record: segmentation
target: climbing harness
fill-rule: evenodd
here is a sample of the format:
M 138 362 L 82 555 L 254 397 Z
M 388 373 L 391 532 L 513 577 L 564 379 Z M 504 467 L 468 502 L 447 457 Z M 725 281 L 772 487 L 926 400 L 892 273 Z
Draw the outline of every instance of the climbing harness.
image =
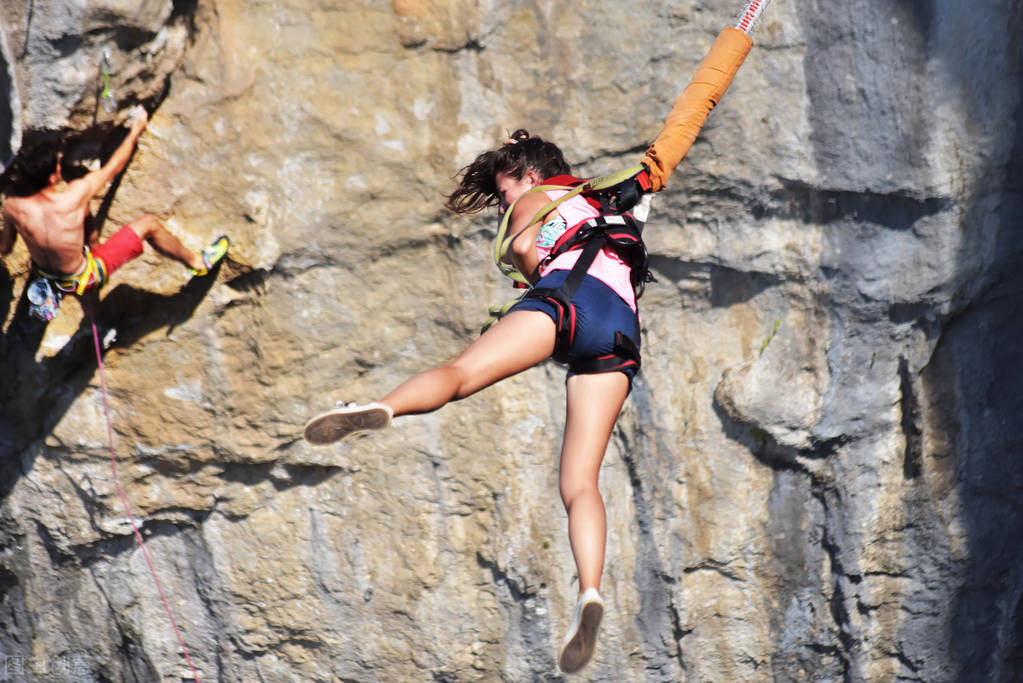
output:
M 43 322 L 49 322 L 56 317 L 62 302 L 63 295 L 71 293 L 81 295 L 93 285 L 100 286 L 106 281 L 106 269 L 102 261 L 94 257 L 85 246 L 86 263 L 81 272 L 75 275 L 67 276 L 49 273 L 37 267 L 33 268 L 36 276 L 28 286 L 27 293 L 30 304 L 29 313 Z
M 86 245 L 84 251 L 86 262 L 81 271 L 74 275 L 62 275 L 49 273 L 39 268 L 35 269 L 37 274 L 49 281 L 60 291 L 64 293 L 73 293 L 80 296 L 92 286 L 101 287 L 106 281 L 106 267 L 103 261 L 95 257 Z
M 536 213 L 524 229 L 529 228 L 543 221 L 545 217 L 563 203 L 576 196 L 581 195 L 604 215 L 616 213 L 615 198 L 625 183 L 638 182 L 640 186 L 649 189 L 645 167 L 638 165 L 616 173 L 587 180 L 581 180 L 568 176 L 557 176 L 528 192 L 564 191 L 563 195 L 549 202 Z M 506 261 L 507 253 L 517 235 L 507 235 L 516 200 L 508 208 L 503 215 L 494 244 L 494 261 L 500 271 L 514 282 L 516 287 L 527 289 L 533 288 L 529 278 Z M 490 317 L 481 330 L 485 331 L 507 313 L 522 297 L 500 306 L 494 306 L 489 309 Z M 632 212 L 635 220 L 642 224 L 649 209 L 649 194 L 644 194 L 640 204 Z M 571 226 L 563 235 L 576 231 L 581 225 Z M 563 181 L 567 184 L 560 184 L 556 181 Z
M 645 169 L 641 166 L 602 178 L 583 180 L 566 175 L 550 178 L 542 185 L 529 191 L 563 191 L 562 195 L 545 206 L 529 222 L 530 227 L 540 222 L 558 206 L 575 197 L 585 200 L 598 213 L 564 230 L 552 247 L 551 251 L 528 278 L 503 260 L 515 236 L 507 236 L 507 226 L 514 202 L 502 219 L 495 259 L 502 271 L 526 290 L 519 298 L 501 307 L 491 309 L 491 318 L 484 327 L 483 332 L 517 303 L 527 298 L 535 298 L 550 303 L 556 312 L 556 333 L 553 357 L 556 361 L 568 363 L 571 373 L 589 374 L 634 368 L 638 370 L 641 361 L 638 344 L 623 332 L 617 330 L 612 353 L 584 361 L 570 361 L 569 354 L 575 340 L 577 316 L 573 299 L 599 252 L 606 247 L 613 249 L 630 268 L 630 279 L 637 299 L 641 296 L 646 283 L 650 278 L 647 253 L 641 234 L 649 206 L 649 183 Z M 530 284 L 538 279 L 541 268 L 563 254 L 577 250 L 582 252 L 559 287 L 534 287 Z M 622 188 L 627 183 L 639 183 L 644 199 L 630 212 L 619 209 L 618 202 Z
M 552 201 L 537 212 L 524 229 L 528 229 L 539 222 L 562 203 L 579 194 L 607 190 L 614 188 L 635 177 L 645 170 L 641 164 L 622 171 L 580 182 L 573 187 L 567 187 L 554 184 L 546 184 L 533 188 L 530 192 L 536 192 L 552 190 L 569 190 L 564 195 Z M 516 235 L 507 236 L 515 201 L 509 206 L 501 220 L 494 246 L 495 263 L 502 273 L 523 286 L 530 286 L 529 279 L 506 261 L 507 252 Z
M 29 284 L 27 293 L 30 304 L 29 313 L 38 319 L 45 322 L 53 320 L 59 311 L 64 294 L 75 294 L 80 296 L 92 286 L 101 287 L 107 280 L 106 267 L 102 260 L 94 257 L 86 245 L 84 249 L 86 262 L 81 271 L 74 275 L 60 275 L 47 272 L 38 267 L 34 268 L 35 279 Z
M 109 113 L 115 112 L 117 108 L 117 104 L 110 85 L 111 79 L 111 60 L 109 51 L 104 50 L 101 57 L 101 70 L 103 85 L 100 97 L 103 103 L 105 110 Z
M 89 315 L 96 356 L 106 422 L 107 440 L 113 478 L 115 486 L 142 553 L 174 632 L 195 681 L 199 683 L 199 676 L 193 664 L 163 589 L 135 518 L 132 512 L 118 475 L 114 447 L 108 395 L 98 333 L 91 299 L 86 296 L 86 307 Z

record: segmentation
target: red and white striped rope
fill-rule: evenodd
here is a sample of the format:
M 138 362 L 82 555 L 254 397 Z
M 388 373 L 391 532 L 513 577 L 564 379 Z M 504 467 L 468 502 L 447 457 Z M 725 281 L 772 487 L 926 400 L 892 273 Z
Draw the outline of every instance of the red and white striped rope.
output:
M 759 18 L 764 9 L 770 4 L 770 0 L 750 0 L 746 7 L 740 15 L 738 21 L 734 27 L 748 34 Z

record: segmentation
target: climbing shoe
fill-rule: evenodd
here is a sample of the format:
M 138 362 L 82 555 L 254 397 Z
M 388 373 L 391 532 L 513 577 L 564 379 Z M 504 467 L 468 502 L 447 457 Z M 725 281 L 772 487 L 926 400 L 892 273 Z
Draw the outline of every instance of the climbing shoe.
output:
M 221 235 L 209 245 L 200 252 L 204 263 L 204 269 L 190 269 L 191 275 L 200 277 L 207 275 L 212 268 L 226 255 L 229 247 L 229 238 L 225 235 Z
M 305 426 L 304 439 L 312 445 L 326 445 L 360 432 L 383 429 L 389 425 L 393 416 L 393 410 L 388 406 L 375 402 L 362 406 L 352 403 L 345 404 L 338 401 L 338 406 L 311 419 Z
M 605 606 L 596 589 L 590 587 L 580 597 L 575 607 L 573 618 L 569 631 L 563 643 L 558 662 L 560 669 L 565 673 L 575 673 L 581 670 L 589 661 L 594 653 L 596 640 L 604 612 Z

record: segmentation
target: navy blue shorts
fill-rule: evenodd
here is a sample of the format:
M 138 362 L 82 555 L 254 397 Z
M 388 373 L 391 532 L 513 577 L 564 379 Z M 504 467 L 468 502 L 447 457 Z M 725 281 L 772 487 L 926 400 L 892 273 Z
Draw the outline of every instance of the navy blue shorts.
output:
M 616 332 L 620 331 L 631 339 L 639 351 L 640 343 L 640 333 L 638 316 L 625 301 L 608 286 L 594 276 L 586 275 L 572 300 L 576 310 L 576 329 L 575 338 L 566 358 L 560 359 L 571 365 L 576 362 L 591 360 L 614 352 Z M 557 324 L 558 312 L 556 304 L 543 299 L 528 297 L 514 305 L 509 312 L 527 310 L 544 312 Z M 570 270 L 556 270 L 549 273 L 536 283 L 536 287 L 560 287 L 568 276 Z M 633 366 L 621 371 L 629 377 L 630 387 L 638 368 Z M 576 374 L 570 370 L 568 376 Z

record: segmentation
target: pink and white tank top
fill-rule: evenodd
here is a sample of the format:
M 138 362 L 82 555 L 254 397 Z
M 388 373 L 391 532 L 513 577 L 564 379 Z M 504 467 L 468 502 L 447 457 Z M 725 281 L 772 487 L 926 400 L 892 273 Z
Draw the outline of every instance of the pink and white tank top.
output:
M 557 240 L 569 226 L 573 226 L 585 220 L 598 216 L 599 212 L 582 197 L 578 195 L 560 204 L 555 210 L 556 215 L 544 224 L 538 232 L 536 250 L 541 263 L 547 258 Z M 611 247 L 605 246 L 597 255 L 587 272 L 607 285 L 625 301 L 633 310 L 637 310 L 634 291 L 630 278 L 630 268 Z M 549 263 L 541 266 L 540 275 L 542 277 L 555 270 L 570 270 L 581 255 L 581 250 L 573 250 L 559 256 Z M 566 194 L 566 190 L 552 190 L 544 192 L 552 201 Z

